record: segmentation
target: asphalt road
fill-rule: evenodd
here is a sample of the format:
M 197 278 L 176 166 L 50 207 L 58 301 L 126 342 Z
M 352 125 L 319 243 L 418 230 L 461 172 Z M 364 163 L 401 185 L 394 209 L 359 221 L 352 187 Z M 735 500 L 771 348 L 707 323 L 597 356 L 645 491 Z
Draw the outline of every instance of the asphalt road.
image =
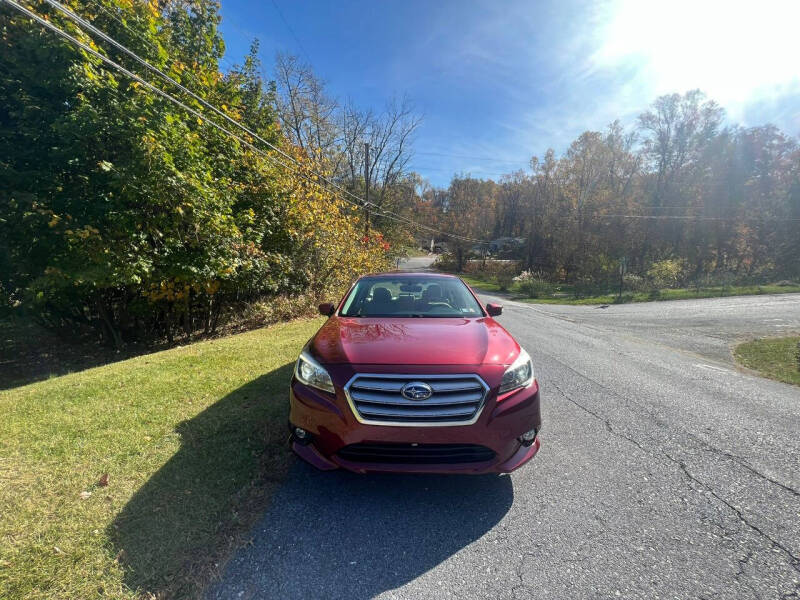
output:
M 413 257 L 402 259 L 398 262 L 398 269 L 406 271 L 428 271 L 437 257 L 437 255 L 430 254 L 426 255 Z
M 317 472 L 299 461 L 245 547 L 229 564 L 223 581 L 209 591 L 209 598 L 403 598 L 800 598 L 800 389 L 737 371 L 730 360 L 730 343 L 751 334 L 800 331 L 800 294 L 623 305 L 606 308 L 532 305 L 506 301 L 500 321 L 531 354 L 543 392 L 543 448 L 531 463 L 508 477 L 372 476 Z

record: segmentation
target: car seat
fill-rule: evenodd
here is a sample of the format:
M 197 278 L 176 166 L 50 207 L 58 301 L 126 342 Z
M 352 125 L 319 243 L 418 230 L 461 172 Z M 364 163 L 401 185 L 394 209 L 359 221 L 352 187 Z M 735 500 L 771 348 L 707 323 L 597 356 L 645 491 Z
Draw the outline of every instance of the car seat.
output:
M 367 308 L 367 314 L 378 315 L 391 314 L 393 311 L 391 290 L 383 287 L 374 287 L 372 290 L 372 299 Z

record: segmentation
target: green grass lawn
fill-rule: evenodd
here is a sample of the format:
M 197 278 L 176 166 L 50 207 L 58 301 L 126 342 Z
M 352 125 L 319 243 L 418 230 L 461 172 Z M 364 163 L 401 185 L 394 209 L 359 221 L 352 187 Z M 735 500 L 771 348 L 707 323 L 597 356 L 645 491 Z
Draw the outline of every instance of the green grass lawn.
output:
M 460 278 L 470 286 L 475 287 L 488 292 L 497 292 L 501 291 L 498 285 L 491 281 L 475 277 L 462 274 L 457 274 Z
M 734 356 L 741 365 L 759 372 L 763 376 L 790 384 L 800 385 L 800 368 L 798 368 L 798 343 L 800 343 L 800 336 L 779 338 L 768 338 L 751 341 L 740 344 L 734 349 Z
M 321 323 L 321 319 L 303 320 L 156 353 L 0 392 L 0 598 L 149 598 L 194 597 L 263 511 L 275 486 L 285 474 L 290 458 L 286 444 L 287 394 L 292 365 L 301 348 Z M 102 475 L 108 474 L 108 484 L 102 485 Z
M 800 286 L 754 285 L 749 286 L 705 287 L 699 289 L 693 288 L 663 289 L 656 295 L 646 292 L 624 292 L 622 299 L 622 303 L 705 298 L 731 296 L 789 293 L 800 293 Z M 536 298 L 528 298 L 523 295 L 515 283 L 507 292 L 516 300 L 532 303 L 551 304 L 586 305 L 601 304 L 611 304 L 620 302 L 616 293 L 575 298 L 573 287 L 566 285 L 560 286 L 559 293 Z M 501 291 L 498 285 L 494 282 L 470 276 L 458 275 L 470 285 L 490 293 Z

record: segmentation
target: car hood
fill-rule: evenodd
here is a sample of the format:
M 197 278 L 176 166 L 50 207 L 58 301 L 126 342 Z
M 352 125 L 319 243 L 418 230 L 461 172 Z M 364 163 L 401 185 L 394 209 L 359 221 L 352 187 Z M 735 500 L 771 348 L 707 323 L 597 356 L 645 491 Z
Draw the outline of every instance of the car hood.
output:
M 474 319 L 450 318 L 355 318 L 332 316 L 310 342 L 310 350 L 322 363 L 381 364 L 404 365 L 454 365 L 511 364 L 519 353 L 520 347 L 510 334 L 490 317 Z

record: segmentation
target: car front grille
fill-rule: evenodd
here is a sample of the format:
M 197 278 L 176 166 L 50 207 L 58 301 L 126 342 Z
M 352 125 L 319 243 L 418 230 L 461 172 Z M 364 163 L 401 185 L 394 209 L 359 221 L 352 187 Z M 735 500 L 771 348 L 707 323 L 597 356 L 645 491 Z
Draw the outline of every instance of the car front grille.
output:
M 400 375 L 360 374 L 353 377 L 345 387 L 345 393 L 358 420 L 367 424 L 394 425 L 427 425 L 431 426 L 471 424 L 477 421 L 489 388 L 481 378 L 474 374 L 456 375 Z M 432 394 L 429 398 L 418 400 L 405 398 L 401 392 L 404 386 L 413 383 L 424 383 L 431 388 Z
M 483 446 L 468 444 L 393 444 L 361 443 L 346 446 L 340 449 L 337 454 L 341 459 L 353 462 L 386 464 L 433 465 L 475 463 L 490 461 L 496 456 L 493 450 Z

